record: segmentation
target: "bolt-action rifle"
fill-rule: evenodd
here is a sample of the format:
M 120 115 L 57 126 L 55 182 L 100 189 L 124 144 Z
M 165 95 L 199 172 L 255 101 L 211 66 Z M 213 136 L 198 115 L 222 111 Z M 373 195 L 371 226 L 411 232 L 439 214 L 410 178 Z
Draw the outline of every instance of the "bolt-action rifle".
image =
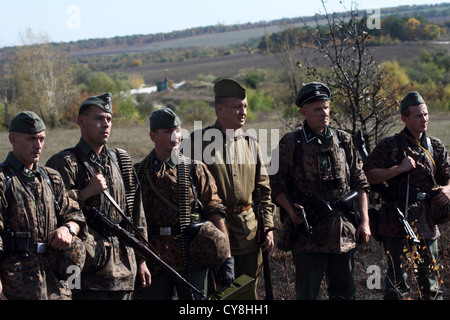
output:
M 405 216 L 396 203 L 389 201 L 388 206 L 397 216 L 402 226 L 408 237 L 415 243 L 420 242 L 411 226 L 407 220 Z M 365 142 L 362 130 L 359 130 L 357 134 L 354 137 L 354 143 L 356 147 L 360 154 L 360 155 L 364 162 L 369 155 L 365 147 Z M 382 183 L 377 185 L 371 185 L 371 188 L 378 193 L 379 193 L 381 197 L 385 197 L 389 192 L 388 187 Z M 372 216 L 374 214 L 374 210 L 378 211 L 377 209 L 371 208 L 368 213 L 372 212 Z
M 178 283 L 186 286 L 204 298 L 206 297 L 205 293 L 195 287 L 185 279 L 176 271 L 165 262 L 145 244 L 119 225 L 110 220 L 102 211 L 95 207 L 85 207 L 82 211 L 113 234 L 120 240 L 134 249 L 159 267 Z
M 258 187 L 256 191 L 257 195 L 257 209 L 258 229 L 260 240 L 259 240 L 262 245 L 266 240 L 267 234 L 272 231 L 277 229 L 275 228 L 271 228 L 265 229 L 264 224 L 264 217 L 265 213 L 262 207 L 261 197 L 261 193 Z M 269 252 L 262 250 L 263 260 L 263 267 L 265 287 L 266 296 L 266 300 L 273 300 L 273 291 L 271 275 L 271 268 L 270 263 Z

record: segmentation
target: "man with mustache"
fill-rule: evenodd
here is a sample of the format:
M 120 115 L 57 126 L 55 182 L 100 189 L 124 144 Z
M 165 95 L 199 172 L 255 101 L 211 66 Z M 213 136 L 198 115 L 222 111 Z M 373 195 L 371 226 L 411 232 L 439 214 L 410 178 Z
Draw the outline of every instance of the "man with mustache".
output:
M 331 92 L 325 84 L 314 82 L 303 85 L 296 98 L 296 104 L 305 120 L 301 129 L 287 134 L 281 139 L 278 150 L 280 160 L 278 173 L 271 177 L 272 196 L 282 210 L 282 219 L 284 224 L 300 231 L 289 234 L 290 239 L 286 250 L 292 250 L 296 272 L 296 300 L 312 300 L 317 299 L 322 279 L 326 274 L 328 283 L 328 294 L 330 299 L 354 299 L 356 295 L 356 288 L 353 276 L 353 269 L 357 242 L 367 243 L 370 236 L 367 196 L 369 185 L 362 169 L 362 163 L 353 144 L 351 136 L 346 132 L 329 127 L 329 120 Z M 350 206 L 359 209 L 359 222 L 354 211 L 338 206 L 339 200 L 353 191 L 358 193 L 358 198 Z M 305 228 L 307 221 L 310 228 Z M 306 214 L 306 222 L 302 214 Z
M 81 105 L 77 121 L 81 131 L 81 138 L 75 147 L 60 152 L 49 159 L 47 165 L 60 172 L 70 196 L 77 201 L 83 207 L 95 207 L 104 212 L 109 219 L 125 228 L 129 228 L 126 223 L 132 222 L 142 235 L 147 236 L 146 223 L 141 200 L 139 187 L 135 190 L 133 208 L 124 210 L 130 207 L 126 199 L 127 192 L 123 177 L 125 173 L 131 174 L 136 186 L 138 185 L 133 168 L 120 168 L 118 158 L 118 153 L 109 149 L 106 144 L 110 136 L 112 125 L 112 96 L 109 92 L 86 99 Z M 120 242 L 118 238 L 93 221 L 88 220 L 89 236 L 86 244 L 87 256 L 86 265 L 81 276 L 81 290 L 74 291 L 73 299 L 102 300 L 120 300 L 127 299 L 135 287 L 136 278 L 139 286 L 149 286 L 151 282 L 151 276 L 143 258 L 136 256 L 133 249 Z M 110 200 L 105 196 L 104 191 L 108 193 L 128 217 L 124 218 Z M 86 166 L 90 166 L 95 175 L 90 173 Z

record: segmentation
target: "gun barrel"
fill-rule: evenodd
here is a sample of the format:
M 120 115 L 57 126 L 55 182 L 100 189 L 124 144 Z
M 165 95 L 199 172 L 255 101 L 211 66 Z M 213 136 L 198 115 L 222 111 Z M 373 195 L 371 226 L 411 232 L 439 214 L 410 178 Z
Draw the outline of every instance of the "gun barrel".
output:
M 415 243 L 419 243 L 420 241 L 417 237 L 414 231 L 407 220 L 404 215 L 401 211 L 397 204 L 393 203 L 391 205 L 395 211 L 404 229 L 407 234 L 412 240 Z

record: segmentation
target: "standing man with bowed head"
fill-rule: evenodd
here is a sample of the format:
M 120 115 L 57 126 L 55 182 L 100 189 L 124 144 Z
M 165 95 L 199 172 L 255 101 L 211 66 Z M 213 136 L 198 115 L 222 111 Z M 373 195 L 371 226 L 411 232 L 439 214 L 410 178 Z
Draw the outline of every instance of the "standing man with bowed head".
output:
M 125 228 L 129 228 L 130 221 L 145 238 L 147 234 L 146 223 L 140 196 L 140 189 L 132 165 L 122 168 L 119 164 L 119 151 L 109 149 L 106 144 L 110 136 L 112 127 L 112 96 L 109 92 L 86 99 L 81 105 L 77 120 L 81 133 L 81 138 L 75 147 L 61 151 L 48 160 L 47 165 L 60 172 L 70 196 L 74 199 L 84 208 L 95 207 L 104 213 L 109 219 Z M 135 279 L 142 286 L 148 286 L 151 282 L 151 276 L 143 258 L 135 254 L 134 250 L 120 241 L 116 236 L 94 221 L 88 219 L 89 236 L 86 243 L 87 255 L 86 265 L 81 275 L 81 289 L 74 292 L 74 299 L 87 300 L 121 300 L 128 299 L 130 294 L 135 288 Z M 130 175 L 130 179 L 134 185 L 134 202 L 132 208 L 125 197 L 129 193 L 124 181 L 124 174 Z M 119 207 L 119 210 L 105 194 L 105 190 Z M 120 214 L 121 209 L 126 216 Z
M 260 202 L 264 215 L 264 230 L 274 227 L 273 216 L 275 208 L 271 198 L 270 180 L 260 154 L 259 143 L 255 137 L 250 136 L 242 129 L 246 121 L 248 104 L 246 89 L 238 82 L 232 79 L 223 79 L 214 84 L 216 120 L 215 124 L 191 134 L 191 143 L 192 157 L 205 162 L 216 181 L 219 196 L 227 208 L 225 221 L 227 225 L 231 248 L 231 253 L 235 261 L 235 272 L 236 278 L 244 274 L 257 279 L 262 269 L 262 250 L 269 252 L 274 248 L 273 232 L 268 232 L 265 243 L 259 244 L 257 233 L 258 229 L 258 220 L 253 207 L 256 201 Z M 258 188 L 262 199 L 256 199 L 256 192 Z M 210 140 L 204 138 L 208 136 L 215 138 Z M 256 299 L 256 288 L 252 298 Z M 202 137 L 200 142 L 197 135 Z

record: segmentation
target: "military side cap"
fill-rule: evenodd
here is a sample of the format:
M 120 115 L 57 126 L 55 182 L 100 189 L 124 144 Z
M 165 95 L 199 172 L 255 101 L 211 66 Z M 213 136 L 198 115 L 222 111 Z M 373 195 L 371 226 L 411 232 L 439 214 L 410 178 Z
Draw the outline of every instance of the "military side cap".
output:
M 242 100 L 246 98 L 246 89 L 238 82 L 232 79 L 223 79 L 215 83 L 214 88 L 215 98 L 230 97 L 239 98 L 237 99 L 242 99 Z
M 320 100 L 330 100 L 331 96 L 331 92 L 329 88 L 325 85 L 321 83 L 317 82 L 313 82 L 306 84 L 302 87 L 298 93 L 295 101 L 297 106 L 301 108 L 306 104 L 314 102 Z
M 46 127 L 42 119 L 35 113 L 31 111 L 24 111 L 19 113 L 12 119 L 10 123 L 9 132 L 17 132 L 29 134 L 36 134 L 46 130 Z
M 420 104 L 425 104 L 425 102 L 421 95 L 417 92 L 415 91 L 411 91 L 404 97 L 400 104 L 400 112 L 402 112 L 407 108 L 411 106 L 422 105 Z
M 90 97 L 85 100 L 81 105 L 79 110 L 79 114 L 81 114 L 83 108 L 89 106 L 94 106 L 98 107 L 104 111 L 108 113 L 112 114 L 112 94 L 110 93 L 106 93 L 99 95 Z
M 154 111 L 151 115 L 150 118 L 150 130 L 162 129 L 175 128 L 181 126 L 181 121 L 179 117 L 174 113 L 174 111 L 169 108 L 165 108 Z

